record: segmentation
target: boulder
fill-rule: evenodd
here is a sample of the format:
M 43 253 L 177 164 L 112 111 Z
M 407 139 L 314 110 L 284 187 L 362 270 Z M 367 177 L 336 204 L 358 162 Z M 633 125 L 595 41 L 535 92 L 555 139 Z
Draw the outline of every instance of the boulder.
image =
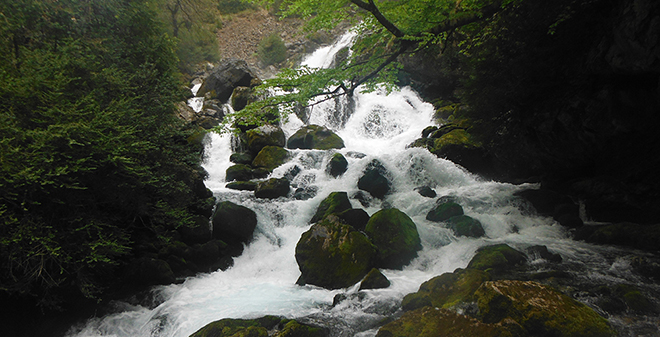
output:
M 464 215 L 452 216 L 454 217 L 449 218 L 448 223 L 449 228 L 453 231 L 456 236 L 462 236 L 473 237 L 477 238 L 485 235 L 485 232 L 480 222 L 474 218 Z
M 441 203 L 437 205 L 426 214 L 426 219 L 430 221 L 439 222 L 445 221 L 455 216 L 459 216 L 464 214 L 462 207 L 458 204 L 453 201 Z
M 468 303 L 474 300 L 473 293 L 480 287 L 482 283 L 491 279 L 489 274 L 485 271 L 474 269 L 458 269 L 452 273 L 446 273 L 435 277 L 423 283 L 417 292 L 406 295 L 402 302 L 402 308 L 406 311 L 417 309 L 426 306 L 431 306 L 441 308 L 451 308 L 460 303 Z
M 226 175 L 225 180 L 227 182 L 236 180 L 239 181 L 247 181 L 253 179 L 253 170 L 250 166 L 242 164 L 237 164 L 229 167 L 226 171 Z
M 322 126 L 314 125 L 309 125 L 300 129 L 289 138 L 287 142 L 287 147 L 291 149 L 316 149 L 320 150 L 339 149 L 344 147 L 344 142 L 339 136 L 327 128 Z
M 302 274 L 299 280 L 298 284 L 311 284 L 330 289 L 335 289 L 348 287 L 358 282 L 371 270 L 376 253 L 376 248 L 365 235 L 354 230 L 349 226 L 341 223 L 337 217 L 330 215 L 314 225 L 302 235 L 295 249 L 295 257 Z
M 251 153 L 259 153 L 260 150 L 266 146 L 273 146 L 284 147 L 286 143 L 286 138 L 283 130 L 279 127 L 271 125 L 264 125 L 257 128 L 246 131 L 247 145 Z
M 336 214 L 344 223 L 345 223 L 351 226 L 356 230 L 360 231 L 364 231 L 368 222 L 370 218 L 367 212 L 362 209 L 349 209 L 344 211 Z
M 437 194 L 431 187 L 427 186 L 423 186 L 413 189 L 416 191 L 421 195 L 425 197 L 431 198 L 435 198 L 437 195 Z
M 541 258 L 548 261 L 559 263 L 563 261 L 562 257 L 558 254 L 549 252 L 546 246 L 540 245 L 534 245 L 536 246 L 531 246 L 526 249 L 526 253 L 533 258 Z
M 213 237 L 224 241 L 230 244 L 237 243 L 246 243 L 250 241 L 257 224 L 256 213 L 247 207 L 235 204 L 229 201 L 225 201 L 217 204 L 215 213 L 212 220 L 213 228 Z
M 328 174 L 336 178 L 343 174 L 347 170 L 348 162 L 344 156 L 340 153 L 335 153 L 330 160 L 327 165 L 326 170 Z
M 479 248 L 476 255 L 471 260 L 468 264 L 467 268 L 471 268 L 488 271 L 492 274 L 502 273 L 512 268 L 525 262 L 526 258 L 524 254 L 512 248 L 506 244 L 499 244 L 497 245 L 487 246 Z
M 234 182 L 227 183 L 226 186 L 227 188 L 237 190 L 241 190 L 252 191 L 256 190 L 258 183 L 255 181 L 232 181 Z
M 255 192 L 255 197 L 260 198 L 270 199 L 274 199 L 280 197 L 286 197 L 290 190 L 290 183 L 288 179 L 284 178 L 272 178 L 258 183 Z
M 178 228 L 178 231 L 181 235 L 182 241 L 188 244 L 204 243 L 209 241 L 212 237 L 211 229 L 209 223 L 209 218 L 203 216 L 199 216 L 195 218 L 195 224 L 191 226 L 182 226 Z
M 244 152 L 237 152 L 239 153 L 234 153 L 230 155 L 230 162 L 237 164 L 243 164 L 247 165 L 251 164 L 254 158 L 252 154 Z
M 499 323 L 506 319 L 513 319 L 525 329 L 528 335 L 535 336 L 591 336 L 596 337 L 615 336 L 615 333 L 604 318 L 598 315 L 595 311 L 550 287 L 531 281 L 498 280 L 500 281 L 486 281 L 475 293 L 480 314 L 485 323 Z
M 377 160 L 375 159 L 368 164 L 358 182 L 358 188 L 370 193 L 374 198 L 383 199 L 386 194 L 388 194 L 391 188 L 391 183 L 389 177 L 388 179 L 389 174 L 384 166 Z
M 297 321 L 274 316 L 265 316 L 263 317 L 250 320 L 246 319 L 230 319 L 228 318 L 209 323 L 194 333 L 189 337 L 266 337 L 270 336 L 279 337 L 328 337 L 328 332 L 323 328 L 300 323 Z
M 416 252 L 422 248 L 420 238 L 415 223 L 406 214 L 395 208 L 392 208 L 379 211 L 373 214 L 366 225 L 365 232 L 378 249 L 378 253 L 376 257 L 376 267 L 392 269 L 400 269 L 418 255 Z
M 370 289 L 380 289 L 389 287 L 391 283 L 390 282 L 385 275 L 384 275 L 376 268 L 372 268 L 362 281 L 359 290 Z
M 209 98 L 218 99 L 225 103 L 229 99 L 234 89 L 239 86 L 249 87 L 253 79 L 257 78 L 244 60 L 229 58 L 220 63 L 203 82 L 196 95 L 198 97 L 203 97 L 208 96 Z
M 288 157 L 288 151 L 282 147 L 276 146 L 264 146 L 258 153 L 252 162 L 252 167 L 262 167 L 268 169 L 270 172 L 284 163 L 285 163 Z
M 250 103 L 254 102 L 255 98 L 252 88 L 244 86 L 239 86 L 234 88 L 231 97 L 231 104 L 234 111 L 238 112 L 244 108 Z
M 309 222 L 314 223 L 321 220 L 327 216 L 334 213 L 339 213 L 348 210 L 352 208 L 351 204 L 348 198 L 347 192 L 332 192 L 320 203 L 315 214 Z
M 170 265 L 165 260 L 147 257 L 143 257 L 134 260 L 126 267 L 126 277 L 132 284 L 141 285 L 161 285 L 174 283 L 175 277 Z
M 502 337 L 524 336 L 520 332 L 521 328 L 517 326 L 513 329 L 509 328 L 509 324 L 489 324 L 481 322 L 479 320 L 445 309 L 440 309 L 426 306 L 415 310 L 407 312 L 400 318 L 381 327 L 375 337 L 408 337 L 412 336 L 419 337 Z

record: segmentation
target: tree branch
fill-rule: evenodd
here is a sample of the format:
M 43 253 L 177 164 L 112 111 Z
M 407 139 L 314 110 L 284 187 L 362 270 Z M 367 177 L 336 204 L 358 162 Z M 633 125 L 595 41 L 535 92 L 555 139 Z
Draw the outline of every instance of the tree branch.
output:
M 352 3 L 365 10 L 371 13 L 377 20 L 380 24 L 396 37 L 400 38 L 405 35 L 401 30 L 383 15 L 372 0 L 368 0 L 368 3 L 361 0 L 351 0 Z
M 431 34 L 438 35 L 444 32 L 450 31 L 463 26 L 476 22 L 484 20 L 484 19 L 492 16 L 503 9 L 501 5 L 502 1 L 498 0 L 491 4 L 483 7 L 478 11 L 465 16 L 460 18 L 445 21 L 431 29 L 430 32 Z

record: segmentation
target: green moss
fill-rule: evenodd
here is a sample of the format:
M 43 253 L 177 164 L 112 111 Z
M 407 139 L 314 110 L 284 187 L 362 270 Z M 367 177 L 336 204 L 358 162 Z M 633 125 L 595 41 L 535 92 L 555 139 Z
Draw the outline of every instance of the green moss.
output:
M 189 337 L 260 337 L 264 337 L 268 336 L 268 332 L 266 328 L 259 326 L 258 322 L 254 320 L 232 319 L 224 319 L 207 324 Z
M 475 269 L 462 269 L 452 273 L 446 273 L 431 279 L 423 283 L 417 293 L 410 294 L 404 297 L 402 304 L 403 310 L 412 310 L 425 305 L 431 305 L 435 307 L 449 308 L 461 303 L 473 302 L 473 295 L 483 282 L 490 280 L 489 274 L 483 271 Z
M 274 336 L 279 337 L 326 337 L 327 333 L 324 329 L 301 324 L 295 320 L 291 320 L 285 324 L 283 329 Z
M 372 215 L 364 231 L 378 248 L 377 266 L 385 268 L 392 268 L 396 269 L 401 268 L 412 260 L 418 254 L 416 253 L 421 247 L 421 241 L 415 223 L 404 213 L 395 208 L 381 210 Z
M 312 217 L 311 222 L 314 223 L 322 219 L 331 214 L 335 213 L 339 213 L 348 210 L 352 208 L 350 201 L 349 201 L 347 192 L 332 192 L 320 203 L 314 216 Z
M 445 221 L 455 216 L 463 215 L 464 213 L 462 207 L 458 204 L 454 202 L 446 202 L 436 206 L 427 214 L 426 219 L 430 221 L 438 222 Z
M 471 268 L 494 272 L 501 272 L 518 264 L 523 263 L 526 259 L 524 254 L 516 250 L 505 244 L 496 245 L 483 247 L 477 250 L 477 253 L 468 264 L 467 268 Z
M 655 307 L 651 301 L 647 297 L 643 295 L 637 287 L 630 285 L 623 284 L 619 284 L 614 288 L 614 293 L 624 301 L 630 310 L 645 313 L 650 313 L 655 311 Z
M 276 168 L 285 163 L 288 158 L 288 151 L 282 147 L 276 146 L 264 146 L 254 159 L 252 163 L 253 167 L 263 167 L 269 170 L 272 170 Z
M 464 215 L 460 215 L 449 218 L 449 227 L 457 236 L 480 237 L 484 236 L 485 232 L 480 222 L 474 218 Z
M 590 308 L 551 288 L 532 281 L 520 281 L 502 280 L 500 281 L 486 281 L 475 293 L 481 316 L 486 323 L 497 323 L 508 318 L 513 319 L 526 329 L 530 335 L 538 336 L 595 337 L 614 336 L 615 334 L 605 319 Z

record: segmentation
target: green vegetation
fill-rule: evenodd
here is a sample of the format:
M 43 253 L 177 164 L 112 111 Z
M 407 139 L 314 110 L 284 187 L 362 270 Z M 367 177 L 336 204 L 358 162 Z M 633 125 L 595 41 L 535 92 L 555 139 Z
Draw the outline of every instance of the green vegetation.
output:
M 202 149 L 197 130 L 186 127 L 174 115 L 173 102 L 181 100 L 173 42 L 158 23 L 156 11 L 146 0 L 60 1 L 21 0 L 0 2 L 0 151 L 0 295 L 37 298 L 41 307 L 55 306 L 64 298 L 95 297 L 118 282 L 117 272 L 132 255 L 134 247 L 142 241 L 167 241 L 172 231 L 182 226 L 193 225 L 200 197 L 207 193 L 202 183 L 205 173 L 199 164 Z
M 261 40 L 258 46 L 258 53 L 260 61 L 265 65 L 269 65 L 276 64 L 283 62 L 286 58 L 287 54 L 287 50 L 285 45 L 283 41 L 277 33 L 272 33 Z

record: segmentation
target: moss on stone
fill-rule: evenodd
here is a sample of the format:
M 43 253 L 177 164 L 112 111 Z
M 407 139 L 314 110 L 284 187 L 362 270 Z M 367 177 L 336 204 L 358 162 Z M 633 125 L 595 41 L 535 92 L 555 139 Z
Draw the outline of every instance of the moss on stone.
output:
M 456 236 L 481 237 L 485 235 L 485 232 L 480 222 L 474 218 L 464 215 L 460 215 L 449 218 L 449 228 L 453 231 Z
M 406 214 L 395 208 L 381 210 L 372 215 L 364 231 L 378 248 L 377 261 L 377 267 L 399 269 L 408 263 L 417 256 L 417 252 L 421 247 L 421 241 L 415 223 Z
M 477 253 L 468 264 L 467 268 L 477 269 L 494 272 L 501 272 L 518 264 L 523 263 L 526 259 L 525 255 L 505 244 L 482 247 L 476 251 Z
M 435 307 L 448 308 L 452 307 L 460 303 L 468 303 L 473 301 L 473 293 L 480 287 L 482 283 L 490 279 L 489 274 L 483 271 L 475 269 L 460 269 L 452 273 L 446 273 L 431 279 L 423 283 L 417 292 L 405 296 L 402 302 L 402 306 L 405 311 L 416 309 L 425 305 L 431 305 Z
M 362 281 L 359 290 L 368 289 L 377 289 L 386 288 L 390 286 L 390 282 L 385 275 L 382 274 L 378 268 L 372 268 Z
M 293 149 L 316 149 L 320 150 L 339 149 L 344 147 L 344 142 L 339 136 L 327 128 L 322 126 L 314 125 L 309 125 L 302 128 L 292 135 L 287 142 L 287 147 Z
M 285 163 L 288 157 L 288 151 L 282 147 L 276 146 L 264 146 L 259 152 L 252 162 L 252 166 L 257 167 L 263 167 L 271 171 L 276 168 Z
M 324 329 L 307 325 L 300 324 L 300 323 L 294 320 L 291 320 L 284 325 L 283 329 L 274 335 L 276 337 L 325 337 L 329 334 Z
M 258 322 L 254 320 L 234 319 L 224 319 L 210 323 L 203 327 L 189 337 L 264 337 L 268 336 L 268 332 L 266 328 L 260 326 Z
M 614 288 L 614 292 L 618 297 L 622 299 L 630 310 L 642 313 L 652 313 L 656 311 L 654 305 L 647 297 L 642 294 L 638 288 L 632 285 L 623 284 L 619 284 Z
M 312 217 L 311 222 L 314 223 L 322 219 L 331 214 L 343 212 L 352 208 L 350 201 L 349 201 L 347 192 L 332 192 L 320 203 L 314 216 Z
M 446 202 L 438 205 L 433 208 L 429 212 L 426 217 L 427 220 L 437 222 L 446 221 L 452 217 L 462 215 L 464 214 L 463 209 L 460 205 L 454 202 Z

